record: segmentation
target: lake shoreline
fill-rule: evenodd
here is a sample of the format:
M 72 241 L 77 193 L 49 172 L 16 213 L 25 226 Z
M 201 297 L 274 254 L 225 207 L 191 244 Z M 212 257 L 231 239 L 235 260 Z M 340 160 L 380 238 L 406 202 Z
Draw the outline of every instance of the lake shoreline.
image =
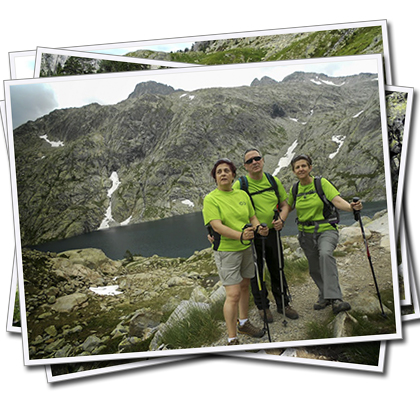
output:
M 73 249 L 94 248 L 100 249 L 110 258 L 114 260 L 124 259 L 126 254 L 146 256 L 159 255 L 163 257 L 178 258 L 176 257 L 187 258 L 197 250 L 208 248 L 207 231 L 204 225 L 201 211 L 177 216 L 154 221 L 103 229 L 85 234 L 46 243 L 26 247 L 30 249 L 46 252 L 61 252 Z M 386 201 L 366 203 L 362 212 L 363 216 L 373 218 L 375 214 L 386 209 Z M 282 236 L 297 236 L 298 230 L 295 221 L 295 212 L 289 215 L 287 223 L 282 232 Z M 348 226 L 354 223 L 353 213 L 340 212 L 340 226 Z

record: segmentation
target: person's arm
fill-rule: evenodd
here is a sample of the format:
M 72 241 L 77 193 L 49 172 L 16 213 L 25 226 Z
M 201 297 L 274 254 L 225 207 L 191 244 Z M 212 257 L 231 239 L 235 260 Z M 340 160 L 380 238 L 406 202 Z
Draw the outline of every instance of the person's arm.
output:
M 225 237 L 230 239 L 241 240 L 250 240 L 254 238 L 254 226 L 245 229 L 241 232 L 235 230 L 223 224 L 221 220 L 212 220 L 210 223 L 214 231 Z
M 284 201 L 280 203 L 280 210 L 279 219 L 275 220 L 273 220 L 273 225 L 276 231 L 281 230 L 284 226 L 288 216 L 289 212 L 292 210 L 287 201 L 288 200 L 284 200 Z
M 346 211 L 351 212 L 354 210 L 361 210 L 363 207 L 361 202 L 360 201 L 350 203 L 341 198 L 338 194 L 337 196 L 333 198 L 332 202 L 333 204 L 337 209 Z

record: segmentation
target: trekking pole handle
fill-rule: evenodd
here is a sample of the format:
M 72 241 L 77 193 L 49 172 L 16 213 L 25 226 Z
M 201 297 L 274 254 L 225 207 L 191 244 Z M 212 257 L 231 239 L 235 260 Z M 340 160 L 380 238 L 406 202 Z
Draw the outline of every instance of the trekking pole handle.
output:
M 267 225 L 266 223 L 262 223 L 258 226 L 257 227 L 255 231 L 256 234 L 258 234 L 259 228 L 260 227 L 264 228 L 268 226 Z M 267 239 L 265 238 L 267 237 L 259 234 L 259 237 L 263 240 Z
M 240 242 L 244 245 L 246 244 L 243 241 L 243 236 L 244 230 L 248 228 L 253 227 L 252 224 L 248 223 L 242 228 L 241 236 L 240 237 Z M 252 240 L 249 241 L 252 242 Z
M 253 227 L 254 226 L 250 223 L 247 223 L 243 228 L 244 231 L 247 228 Z M 259 226 L 263 227 L 267 227 L 267 224 L 266 223 L 261 223 L 258 227 L 257 225 L 257 229 Z
M 354 210 L 353 208 L 354 218 L 357 222 L 360 218 L 360 210 Z M 359 197 L 353 197 L 353 202 L 355 203 L 359 201 L 360 201 Z

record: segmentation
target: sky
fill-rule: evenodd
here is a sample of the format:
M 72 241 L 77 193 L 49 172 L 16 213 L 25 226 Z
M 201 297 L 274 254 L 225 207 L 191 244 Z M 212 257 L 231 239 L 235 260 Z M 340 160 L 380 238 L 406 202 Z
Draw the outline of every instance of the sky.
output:
M 167 52 L 176 52 L 180 50 L 184 51 L 186 47 L 187 48 L 191 48 L 194 42 L 189 42 L 185 43 L 179 43 L 156 45 L 146 45 L 140 46 L 138 45 L 130 47 L 122 48 L 109 48 L 94 50 L 91 51 L 93 52 L 105 54 L 124 55 L 128 53 L 140 50 L 142 49 L 147 50 Z
M 203 67 L 199 66 L 194 68 L 145 71 L 103 75 L 71 76 L 56 78 L 14 80 L 6 83 L 6 90 L 10 84 L 10 102 L 14 128 L 29 120 L 34 120 L 56 109 L 84 106 L 94 102 L 104 105 L 115 104 L 126 99 L 138 83 L 151 80 L 171 86 L 176 89 L 191 91 L 202 88 L 239 86 L 248 85 L 256 78 L 260 79 L 265 76 L 270 77 L 277 81 L 281 81 L 286 76 L 297 71 L 321 73 L 334 77 L 365 73 L 377 73 L 379 60 L 371 56 L 359 56 L 355 57 L 339 57 L 327 59 L 320 59 L 285 61 L 272 63 L 258 63 L 243 65 L 232 65 Z

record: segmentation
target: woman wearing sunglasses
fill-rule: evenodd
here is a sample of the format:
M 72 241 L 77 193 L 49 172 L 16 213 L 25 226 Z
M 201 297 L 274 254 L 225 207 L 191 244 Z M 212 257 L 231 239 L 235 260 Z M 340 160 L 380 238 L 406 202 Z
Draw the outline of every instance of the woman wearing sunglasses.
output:
M 312 168 L 312 159 L 307 155 L 302 154 L 293 158 L 291 162 L 292 170 L 298 179 L 297 190 L 293 191 L 293 186 L 291 187 L 288 202 L 290 211 L 296 207 L 299 235 L 299 243 L 304 252 L 309 264 L 309 273 L 319 289 L 318 300 L 314 306 L 314 310 L 320 310 L 331 304 L 334 314 L 352 309 L 350 304 L 342 300 L 342 294 L 339 282 L 337 266 L 333 253 L 338 243 L 339 234 L 337 228 L 337 224 L 332 217 L 327 220 L 324 214 L 324 203 L 316 191 L 314 178 L 311 174 Z M 362 210 L 361 201 L 349 203 L 340 197 L 338 190 L 325 178 L 321 178 L 322 189 L 327 199 L 336 209 L 345 211 Z
M 255 269 L 250 241 L 254 238 L 255 231 L 262 235 L 268 235 L 268 228 L 260 226 L 249 197 L 245 191 L 232 189 L 232 185 L 236 175 L 236 166 L 228 159 L 220 159 L 214 164 L 211 174 L 216 183 L 216 188 L 204 198 L 203 207 L 203 216 L 205 225 L 210 226 L 212 231 L 214 256 L 219 275 L 226 292 L 226 298 L 223 310 L 228 333 L 228 345 L 240 344 L 236 334 L 239 333 L 261 338 L 264 334 L 264 330 L 253 326 L 248 319 L 249 293 L 250 278 L 254 276 Z M 250 224 L 253 226 L 244 229 L 245 224 Z

